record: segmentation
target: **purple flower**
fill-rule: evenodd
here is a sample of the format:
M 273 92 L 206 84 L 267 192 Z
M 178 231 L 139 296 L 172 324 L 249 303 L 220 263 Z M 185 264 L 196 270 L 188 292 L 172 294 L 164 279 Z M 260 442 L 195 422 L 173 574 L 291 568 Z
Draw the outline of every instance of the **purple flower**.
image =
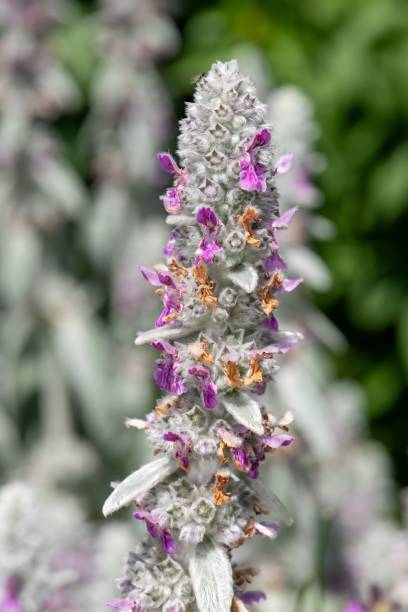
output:
M 173 554 L 176 550 L 176 544 L 171 533 L 168 529 L 161 529 L 159 518 L 157 516 L 142 510 L 134 513 L 133 517 L 138 520 L 142 520 L 145 522 L 147 530 L 150 536 L 154 538 L 159 537 L 160 539 L 163 550 L 166 554 Z
M 266 272 L 271 272 L 277 270 L 282 270 L 287 269 L 287 265 L 285 261 L 281 256 L 277 248 L 272 253 L 263 263 L 263 267 Z
M 270 141 L 271 136 L 269 130 L 265 128 L 255 134 L 247 146 L 246 151 L 240 162 L 240 187 L 246 191 L 253 191 L 266 192 L 266 185 L 265 166 L 255 160 L 259 148 L 266 146 Z
M 175 249 L 176 239 L 175 235 L 172 233 L 168 241 L 163 250 L 163 254 L 168 257 L 176 257 L 177 259 L 177 253 Z
M 172 187 L 167 189 L 165 195 L 160 196 L 160 200 L 161 200 L 166 211 L 171 214 L 176 212 L 180 209 L 181 203 L 181 189 L 178 187 Z
M 288 153 L 280 157 L 277 161 L 273 169 L 273 174 L 283 174 L 289 171 L 292 165 L 293 159 L 293 154 Z
M 1 603 L 1 610 L 4 612 L 22 612 L 22 609 L 18 600 L 19 580 L 15 576 L 11 576 L 6 579 L 4 587 L 3 597 Z
M 222 248 L 216 243 L 216 236 L 217 230 L 220 224 L 219 220 L 213 209 L 209 207 L 202 207 L 197 211 L 196 220 L 199 224 L 204 226 L 204 233 L 203 238 L 200 243 L 197 252 L 195 263 L 198 263 L 201 259 L 208 264 L 212 262 L 214 257 Z
M 231 448 L 231 452 L 233 456 L 235 461 L 236 461 L 243 471 L 248 471 L 250 467 L 250 465 L 248 457 L 248 453 L 245 447 L 241 446 L 243 447 L 235 448 Z
M 279 323 L 277 319 L 274 315 L 272 315 L 263 321 L 263 325 L 267 328 L 273 331 L 278 332 L 279 328 Z
M 255 134 L 247 147 L 246 151 L 251 151 L 257 148 L 266 146 L 270 142 L 271 138 L 271 134 L 269 129 L 264 128 Z
M 213 231 L 217 228 L 219 224 L 219 220 L 213 209 L 209 207 L 201 207 L 198 211 L 196 216 L 196 220 L 200 225 L 204 225 L 208 230 Z
M 188 389 L 182 377 L 178 373 L 179 362 L 176 360 L 174 355 L 166 353 L 163 358 L 157 361 L 156 365 L 156 369 L 154 373 L 154 379 L 159 388 L 172 394 L 181 395 L 187 391 Z
M 177 546 L 175 541 L 169 529 L 163 529 L 161 532 L 160 537 L 161 543 L 163 550 L 166 554 L 171 555 L 175 553 L 177 549 Z
M 259 396 L 264 395 L 266 391 L 267 387 L 267 385 L 266 381 L 264 381 L 262 382 L 257 384 L 250 392 Z
M 253 604 L 258 603 L 261 601 L 266 600 L 266 596 L 264 592 L 260 591 L 246 591 L 248 592 L 243 592 L 238 595 L 239 598 L 243 603 L 248 604 Z
M 204 405 L 208 410 L 213 410 L 216 406 L 218 402 L 217 397 L 217 390 L 216 386 L 211 379 L 209 371 L 205 368 L 201 366 L 194 366 L 189 369 L 188 372 L 190 375 L 194 377 L 199 388 L 201 393 L 201 397 Z
M 164 171 L 174 175 L 178 175 L 182 174 L 182 170 L 179 168 L 172 155 L 168 153 L 159 153 L 157 157 L 159 160 L 160 166 Z
M 220 246 L 213 240 L 209 240 L 204 238 L 200 243 L 198 248 L 196 257 L 194 263 L 198 264 L 200 260 L 203 260 L 206 264 L 210 264 L 213 260 L 215 255 L 222 250 Z
M 258 478 L 260 461 L 259 459 L 256 459 L 251 462 L 251 464 L 250 468 L 247 474 L 249 478 L 254 480 Z
M 191 452 L 191 445 L 190 441 L 186 436 L 182 435 L 172 432 L 168 432 L 163 435 L 163 440 L 177 443 L 176 444 L 176 457 L 179 461 L 181 466 L 184 470 L 188 470 L 189 466 L 189 455 Z
M 266 192 L 266 185 L 265 166 L 262 164 L 254 161 L 253 157 L 250 153 L 246 153 L 240 161 L 240 185 L 241 189 L 251 192 L 251 191 Z
M 171 214 L 176 212 L 179 210 L 181 203 L 181 194 L 185 186 L 186 180 L 186 174 L 184 170 L 180 169 L 172 156 L 168 153 L 159 153 L 158 157 L 161 168 L 167 172 L 174 175 L 175 179 L 175 186 L 167 189 L 165 195 L 160 196 L 166 211 Z
M 153 286 L 162 288 L 162 299 L 164 307 L 156 323 L 157 328 L 165 325 L 174 319 L 180 313 L 182 308 L 180 287 L 176 284 L 170 274 L 166 272 L 157 272 L 143 266 L 140 269 L 145 279 Z
M 145 511 L 138 511 L 132 514 L 134 519 L 145 521 L 146 527 L 148 532 L 151 537 L 158 537 L 160 532 L 159 519 L 157 516 Z

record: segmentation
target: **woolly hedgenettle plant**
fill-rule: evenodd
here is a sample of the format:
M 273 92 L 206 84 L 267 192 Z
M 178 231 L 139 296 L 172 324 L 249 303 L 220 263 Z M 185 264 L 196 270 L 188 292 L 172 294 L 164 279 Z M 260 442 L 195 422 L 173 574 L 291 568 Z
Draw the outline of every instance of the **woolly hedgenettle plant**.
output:
M 136 344 L 150 343 L 161 353 L 153 378 L 166 394 L 146 420 L 129 419 L 127 426 L 144 429 L 157 457 L 117 485 L 103 507 L 105 516 L 132 502 L 136 504 L 135 518 L 144 522 L 150 537 L 128 558 L 126 574 L 119 582 L 122 598 L 109 603 L 114 608 L 135 612 L 157 610 L 168 612 L 224 612 L 245 610 L 244 603 L 251 604 L 263 598 L 263 593 L 243 591 L 255 572 L 254 568 L 231 566 L 231 551 L 255 535 L 276 537 L 279 524 L 260 522 L 259 515 L 276 511 L 290 524 L 291 520 L 282 504 L 257 481 L 259 466 L 267 454 L 294 441 L 287 431 L 292 415 L 272 416 L 262 402 L 262 395 L 277 369 L 277 356 L 286 352 L 300 339 L 298 334 L 280 331 L 276 314 L 282 292 L 291 292 L 302 280 L 285 277 L 286 264 L 279 253 L 279 232 L 286 227 L 296 209 L 279 216 L 274 176 L 290 168 L 291 155 L 273 161 L 270 130 L 264 123 L 266 107 L 257 100 L 252 82 L 241 75 L 236 61 L 214 64 L 209 73 L 198 82 L 194 102 L 187 105 L 187 117 L 182 121 L 178 153 L 182 163 L 180 168 L 168 153 L 159 154 L 160 166 L 174 176 L 174 185 L 161 197 L 173 230 L 165 250 L 167 261 L 151 270 L 142 267 L 142 273 L 163 300 L 163 309 L 154 329 L 137 335 Z

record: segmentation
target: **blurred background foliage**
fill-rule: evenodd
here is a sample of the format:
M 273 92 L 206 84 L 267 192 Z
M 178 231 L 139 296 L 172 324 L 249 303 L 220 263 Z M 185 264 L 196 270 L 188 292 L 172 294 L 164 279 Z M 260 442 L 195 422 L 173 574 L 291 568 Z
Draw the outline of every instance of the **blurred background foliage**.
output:
M 214 60 L 234 57 L 242 46 L 262 51 L 265 72 L 272 84 L 292 83 L 301 87 L 314 103 L 321 130 L 319 148 L 326 157 L 327 167 L 316 182 L 325 196 L 321 213 L 335 224 L 336 234 L 333 239 L 314 245 L 332 271 L 333 283 L 328 292 L 313 297 L 348 339 L 349 347 L 335 358 L 338 377 L 359 380 L 367 393 L 372 436 L 385 443 L 393 458 L 397 479 L 406 485 L 406 460 L 408 345 L 408 301 L 406 265 L 406 236 L 408 232 L 408 147 L 405 136 L 408 122 L 408 4 L 402 0 L 181 0 L 170 5 L 181 34 L 181 47 L 175 57 L 161 63 L 162 75 L 173 98 L 178 116 L 182 115 L 185 100 L 191 96 L 194 77 L 207 70 Z M 79 113 L 60 119 L 57 125 L 75 164 L 89 181 L 91 175 L 86 156 L 77 142 L 95 69 L 100 61 L 92 45 L 93 11 L 96 3 L 83 1 L 57 39 L 59 51 L 84 92 L 85 105 Z
M 339 378 L 349 378 L 361 382 L 368 396 L 371 435 L 385 443 L 393 459 L 398 482 L 408 484 L 404 472 L 406 467 L 408 416 L 406 409 L 408 362 L 408 282 L 405 268 L 408 225 L 408 145 L 405 138 L 408 120 L 408 4 L 403 0 L 181 0 L 165 3 L 180 32 L 180 47 L 169 57 L 159 57 L 159 69 L 178 117 L 182 117 L 185 102 L 192 94 L 194 78 L 206 70 L 215 59 L 226 60 L 239 55 L 244 47 L 248 54 L 261 52 L 264 76 L 270 84 L 296 84 L 311 98 L 321 130 L 318 148 L 326 158 L 326 169 L 315 180 L 324 197 L 321 213 L 335 224 L 337 234 L 329 241 L 316 241 L 314 247 L 329 267 L 334 280 L 329 291 L 313 295 L 313 299 L 344 334 L 349 343 L 347 348 L 334 357 Z M 63 154 L 80 175 L 86 188 L 91 192 L 95 178 L 87 131 L 95 79 L 106 59 L 95 43 L 97 33 L 96 10 L 99 4 L 94 0 L 68 2 L 69 10 L 53 38 L 55 52 L 78 86 L 81 96 L 76 105 L 65 109 L 50 122 L 61 143 Z M 110 308 L 109 271 L 94 264 L 76 224 L 68 222 L 51 247 L 61 259 L 62 265 L 77 281 L 90 284 L 97 297 L 95 308 L 97 316 L 107 322 Z M 138 182 L 136 208 L 161 214 L 159 199 L 143 198 Z M 175 145 L 176 122 L 167 134 L 169 148 Z M 31 402 L 21 415 L 25 419 L 35 408 Z

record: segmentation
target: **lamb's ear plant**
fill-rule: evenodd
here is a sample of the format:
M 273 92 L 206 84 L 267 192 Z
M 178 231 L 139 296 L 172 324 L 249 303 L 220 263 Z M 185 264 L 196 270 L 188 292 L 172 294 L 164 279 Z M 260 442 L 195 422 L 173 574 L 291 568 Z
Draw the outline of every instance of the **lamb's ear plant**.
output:
M 172 231 L 165 249 L 166 263 L 141 271 L 163 301 L 163 310 L 152 330 L 138 334 L 136 344 L 150 343 L 160 354 L 153 379 L 165 394 L 145 420 L 129 419 L 126 425 L 144 430 L 156 457 L 116 486 L 103 508 L 105 516 L 133 502 L 136 506 L 134 518 L 144 522 L 149 536 L 128 558 L 125 576 L 119 582 L 122 598 L 109 603 L 114 608 L 136 612 L 158 610 L 169 612 L 237 612 L 264 597 L 262 593 L 245 590 L 256 570 L 231 563 L 233 550 L 253 537 L 275 538 L 280 528 L 277 522 L 261 521 L 261 516 L 277 512 L 287 524 L 292 520 L 278 498 L 264 488 L 258 479 L 259 465 L 270 454 L 294 441 L 288 430 L 292 415 L 270 414 L 280 408 L 266 405 L 263 399 L 266 387 L 276 374 L 278 357 L 292 348 L 300 335 L 279 329 L 277 312 L 284 293 L 293 291 L 302 279 L 286 277 L 286 264 L 279 252 L 279 236 L 295 212 L 295 208 L 279 216 L 278 195 L 274 177 L 290 169 L 291 155 L 274 159 L 270 127 L 264 124 L 266 107 L 257 100 L 252 82 L 241 74 L 236 61 L 214 64 L 208 74 L 198 81 L 194 102 L 187 105 L 187 116 L 181 123 L 178 147 L 179 166 L 169 153 L 158 154 L 161 167 L 172 175 L 175 183 L 162 197 Z

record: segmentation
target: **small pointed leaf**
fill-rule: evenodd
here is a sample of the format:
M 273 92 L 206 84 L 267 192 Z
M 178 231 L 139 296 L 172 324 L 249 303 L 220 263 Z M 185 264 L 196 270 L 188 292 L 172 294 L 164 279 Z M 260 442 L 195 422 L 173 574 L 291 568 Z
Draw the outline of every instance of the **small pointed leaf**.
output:
M 104 503 L 103 509 L 103 513 L 105 517 L 109 515 L 132 502 L 135 498 L 143 495 L 179 468 L 177 463 L 167 456 L 163 456 L 143 466 L 131 474 L 116 487 Z
M 235 418 L 237 422 L 246 427 L 251 431 L 261 436 L 264 432 L 261 411 L 259 405 L 255 400 L 245 393 L 237 392 L 223 398 L 223 403 L 226 410 Z
M 245 263 L 227 274 L 227 278 L 230 280 L 248 294 L 254 292 L 257 286 L 258 282 L 258 274 L 256 270 L 252 265 Z
M 232 603 L 233 593 L 232 571 L 230 562 L 224 549 L 219 546 L 212 544 L 200 544 L 195 549 L 189 561 L 189 570 L 199 612 L 230 612 Z

